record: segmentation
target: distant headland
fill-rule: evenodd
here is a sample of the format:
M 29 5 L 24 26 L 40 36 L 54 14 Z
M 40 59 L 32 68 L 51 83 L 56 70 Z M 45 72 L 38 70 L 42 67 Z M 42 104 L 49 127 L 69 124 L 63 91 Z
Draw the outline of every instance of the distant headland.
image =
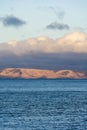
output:
M 71 79 L 87 79 L 87 73 L 83 71 L 66 70 L 57 70 L 59 71 L 55 70 L 57 71 L 51 70 L 47 70 L 37 69 L 33 69 L 19 68 L 3 68 L 5 69 L 0 69 L 0 78 L 14 78 L 12 79 L 16 78 L 29 79 L 37 79 L 41 78 L 48 79 L 64 79 L 62 78 L 66 79 L 64 78 Z

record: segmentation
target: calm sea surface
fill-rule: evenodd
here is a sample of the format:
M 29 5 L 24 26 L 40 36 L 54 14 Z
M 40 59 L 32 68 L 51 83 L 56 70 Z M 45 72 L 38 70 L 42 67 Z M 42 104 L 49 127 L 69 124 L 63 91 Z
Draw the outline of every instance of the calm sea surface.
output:
M 5 79 L 4 80 L 0 80 L 0 130 L 87 130 L 87 80 L 46 80 L 42 79 L 38 80 L 22 80 L 18 79 L 13 80 Z

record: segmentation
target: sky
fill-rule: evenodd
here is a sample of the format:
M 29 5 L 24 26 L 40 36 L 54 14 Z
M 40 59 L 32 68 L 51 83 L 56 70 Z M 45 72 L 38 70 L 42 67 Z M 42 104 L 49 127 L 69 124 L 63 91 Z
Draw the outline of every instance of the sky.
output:
M 87 19 L 86 15 L 87 9 L 87 0 L 0 0 L 0 39 L 0 43 L 9 41 L 27 39 L 32 37 L 43 36 L 47 36 L 54 39 L 62 36 L 68 33 L 76 31 L 80 31 L 87 32 Z
M 87 72 L 87 19 L 86 15 L 87 9 L 87 0 L 4 0 L 0 0 L 0 68 L 12 67 L 16 67 L 42 69 L 51 69 L 56 70 L 65 69 L 82 70 L 86 70 Z

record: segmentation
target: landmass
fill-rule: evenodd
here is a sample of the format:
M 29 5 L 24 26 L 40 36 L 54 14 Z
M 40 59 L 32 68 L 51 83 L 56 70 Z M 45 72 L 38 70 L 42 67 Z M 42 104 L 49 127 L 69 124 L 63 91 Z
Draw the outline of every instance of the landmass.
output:
M 62 78 L 77 79 L 87 79 L 87 73 L 83 71 L 66 70 L 59 70 L 53 71 L 55 70 L 49 70 L 35 69 L 20 68 L 3 68 L 5 69 L 0 69 L 0 78 L 16 78 L 31 79 L 36 79 L 40 78 L 49 79 L 57 79 Z

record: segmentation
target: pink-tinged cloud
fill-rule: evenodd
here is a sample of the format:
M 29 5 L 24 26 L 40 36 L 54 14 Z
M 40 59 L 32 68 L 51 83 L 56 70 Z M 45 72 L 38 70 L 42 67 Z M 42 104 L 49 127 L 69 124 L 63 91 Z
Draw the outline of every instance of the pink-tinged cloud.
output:
M 19 55 L 31 53 L 49 53 L 47 54 L 52 53 L 71 53 L 69 52 L 78 53 L 87 53 L 87 34 L 85 33 L 77 32 L 72 33 L 68 34 L 63 37 L 59 38 L 55 40 L 51 39 L 47 37 L 43 37 L 31 38 L 27 40 L 21 41 L 13 41 L 6 43 L 0 44 L 0 51 L 9 51 L 17 55 Z

